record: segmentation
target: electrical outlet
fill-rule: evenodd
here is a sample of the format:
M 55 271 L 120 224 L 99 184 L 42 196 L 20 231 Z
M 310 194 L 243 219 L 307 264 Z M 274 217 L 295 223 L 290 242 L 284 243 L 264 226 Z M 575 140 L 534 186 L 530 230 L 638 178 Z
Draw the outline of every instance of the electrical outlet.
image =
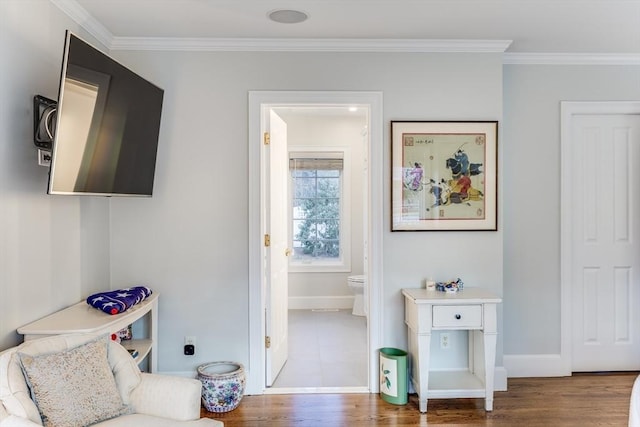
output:
M 40 149 L 36 150 L 38 151 L 38 163 L 40 166 L 44 166 L 49 167 L 51 163 L 51 151 L 47 150 Z
M 450 337 L 449 333 L 441 333 L 440 336 L 440 345 L 441 349 L 449 349 L 450 347 Z
M 196 337 L 194 336 L 185 336 L 184 353 L 184 355 L 194 355 L 195 353 L 195 349 Z

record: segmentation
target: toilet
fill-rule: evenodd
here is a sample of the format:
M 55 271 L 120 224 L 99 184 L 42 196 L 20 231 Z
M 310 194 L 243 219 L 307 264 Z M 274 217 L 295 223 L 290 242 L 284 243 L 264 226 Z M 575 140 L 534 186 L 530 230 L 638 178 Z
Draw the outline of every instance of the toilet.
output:
M 351 290 L 355 296 L 352 310 L 352 314 L 356 316 L 366 316 L 365 306 L 364 301 L 364 292 L 366 284 L 366 275 L 353 275 L 347 277 L 348 286 Z

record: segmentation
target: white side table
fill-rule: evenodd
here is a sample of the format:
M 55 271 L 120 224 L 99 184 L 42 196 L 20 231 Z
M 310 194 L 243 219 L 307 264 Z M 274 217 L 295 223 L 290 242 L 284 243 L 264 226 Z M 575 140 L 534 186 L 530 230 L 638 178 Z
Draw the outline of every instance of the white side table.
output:
M 148 368 L 151 373 L 156 372 L 157 366 L 157 352 L 152 349 L 157 344 L 158 304 L 158 293 L 154 293 L 142 302 L 119 314 L 110 315 L 90 306 L 85 300 L 21 327 L 17 329 L 18 333 L 24 335 L 24 340 L 27 341 L 53 335 L 76 333 L 96 333 L 101 334 L 114 333 L 126 327 L 147 316 L 149 317 L 149 322 L 145 336 L 121 342 L 126 349 L 134 349 L 138 351 L 138 355 L 135 359 L 139 364 L 148 357 Z
M 427 398 L 485 398 L 485 410 L 493 411 L 494 378 L 497 334 L 497 322 L 496 305 L 502 302 L 501 298 L 482 288 L 464 288 L 461 292 L 451 293 L 421 289 L 402 289 L 405 300 L 405 322 L 408 328 L 408 342 L 412 384 L 418 394 L 420 412 L 427 412 Z M 431 334 L 435 330 L 468 330 L 469 342 L 468 371 L 435 371 L 430 363 Z

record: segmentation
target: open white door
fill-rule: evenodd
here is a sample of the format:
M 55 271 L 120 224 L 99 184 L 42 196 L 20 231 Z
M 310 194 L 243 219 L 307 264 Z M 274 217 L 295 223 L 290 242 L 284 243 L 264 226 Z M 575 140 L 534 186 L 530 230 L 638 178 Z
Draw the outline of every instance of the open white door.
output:
M 269 245 L 265 247 L 267 255 L 267 271 L 266 280 L 267 284 L 266 327 L 267 340 L 266 357 L 266 386 L 271 387 L 288 358 L 288 216 L 288 169 L 287 130 L 286 124 L 275 112 L 269 110 L 269 125 L 270 143 L 265 145 L 269 182 L 267 201 L 266 205 L 268 222 Z

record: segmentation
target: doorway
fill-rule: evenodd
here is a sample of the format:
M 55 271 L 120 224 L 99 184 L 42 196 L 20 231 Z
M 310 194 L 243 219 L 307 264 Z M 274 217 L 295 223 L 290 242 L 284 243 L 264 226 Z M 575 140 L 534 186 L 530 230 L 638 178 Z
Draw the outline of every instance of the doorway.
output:
M 640 102 L 563 102 L 562 107 L 562 169 L 563 177 L 561 197 L 562 203 L 562 324 L 562 357 L 567 376 L 574 372 L 613 371 L 636 370 L 640 368 L 637 356 L 640 352 L 640 309 L 640 278 L 635 273 L 640 267 L 640 223 L 636 214 L 640 209 L 640 199 L 637 195 L 640 174 Z
M 275 379 L 274 374 L 279 368 L 273 364 L 282 358 L 271 353 L 271 346 L 274 341 L 273 333 L 289 333 L 276 323 L 281 322 L 283 315 L 275 312 L 282 309 L 282 302 L 274 304 L 272 300 L 270 250 L 264 241 L 272 222 L 269 197 L 270 182 L 278 180 L 276 171 L 270 170 L 270 149 L 265 149 L 264 137 L 272 120 L 272 113 L 293 111 L 297 108 L 318 108 L 322 109 L 351 106 L 367 110 L 368 129 L 365 141 L 368 154 L 364 170 L 364 183 L 366 199 L 363 205 L 364 260 L 369 282 L 365 303 L 368 309 L 367 348 L 364 363 L 368 363 L 366 386 L 355 388 L 331 388 L 331 392 L 342 391 L 377 391 L 376 349 L 380 347 L 380 302 L 382 217 L 382 201 L 380 192 L 371 192 L 370 188 L 382 188 L 382 141 L 381 94 L 369 92 L 251 92 L 249 97 L 250 191 L 250 302 L 249 312 L 250 322 L 250 363 L 247 390 L 249 394 L 260 394 L 280 391 L 268 388 Z M 289 390 L 285 392 L 325 392 L 322 388 L 312 387 Z M 275 338 L 280 343 L 287 342 L 280 337 Z

